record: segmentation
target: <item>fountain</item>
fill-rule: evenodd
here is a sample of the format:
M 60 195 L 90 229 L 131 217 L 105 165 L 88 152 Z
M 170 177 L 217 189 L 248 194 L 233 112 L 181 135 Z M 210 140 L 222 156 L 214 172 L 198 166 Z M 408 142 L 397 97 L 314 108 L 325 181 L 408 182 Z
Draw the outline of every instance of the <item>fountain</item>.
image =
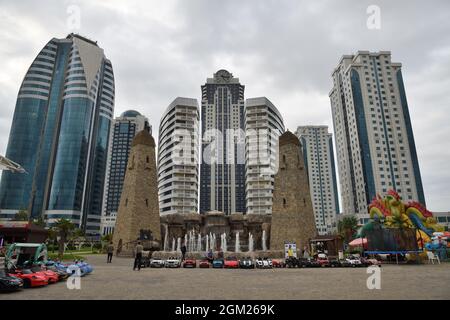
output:
M 266 232 L 267 231 L 263 230 L 262 237 L 262 249 L 263 251 L 267 251 L 266 238 Z
M 173 238 L 172 243 L 172 250 L 170 251 L 175 252 L 175 248 L 176 242 L 175 238 Z
M 240 245 L 239 232 L 236 233 L 235 248 L 235 252 L 240 252 Z
M 254 241 L 253 236 L 250 232 L 249 234 L 249 238 L 248 249 L 249 252 L 253 252 L 254 250 Z
M 200 232 L 198 235 L 197 248 L 196 252 L 197 251 L 198 252 L 202 251 L 202 240 Z
M 193 251 L 192 248 L 192 231 L 189 231 L 188 236 L 187 251 L 189 252 Z
M 169 247 L 168 238 L 168 226 L 166 223 L 165 227 L 165 231 L 164 244 L 164 249 L 162 250 L 167 251 L 168 251 L 168 245 Z
M 223 233 L 223 245 L 222 250 L 223 252 L 227 252 L 228 251 L 227 246 L 227 242 L 226 235 L 227 234 Z

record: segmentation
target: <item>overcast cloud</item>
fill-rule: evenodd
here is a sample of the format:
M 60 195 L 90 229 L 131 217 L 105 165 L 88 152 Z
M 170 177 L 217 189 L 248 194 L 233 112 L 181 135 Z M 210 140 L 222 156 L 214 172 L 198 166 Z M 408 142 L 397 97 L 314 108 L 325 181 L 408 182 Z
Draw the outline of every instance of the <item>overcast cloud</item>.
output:
M 245 85 L 245 98 L 266 96 L 277 106 L 284 118 L 286 126 L 293 132 L 298 125 L 332 125 L 330 105 L 328 94 L 332 86 L 331 73 L 343 54 L 351 54 L 359 50 L 388 50 L 392 52 L 392 61 L 402 63 L 404 79 L 428 207 L 434 211 L 450 211 L 450 115 L 450 1 L 315 1 L 305 2 L 294 0 L 263 1 L 259 0 L 237 1 L 190 0 L 168 1 L 77 1 L 12 1 L 0 0 L 0 155 L 5 152 L 19 86 L 30 64 L 39 51 L 52 37 L 61 38 L 73 31 L 97 41 L 113 64 L 116 86 L 115 115 L 129 109 L 136 109 L 148 116 L 156 134 L 161 114 L 175 97 L 182 96 L 200 99 L 200 85 L 218 69 L 226 68 Z M 369 30 L 366 25 L 367 17 L 366 8 L 372 4 L 381 7 L 381 30 Z M 69 5 L 80 7 L 81 21 L 80 29 L 68 29 Z

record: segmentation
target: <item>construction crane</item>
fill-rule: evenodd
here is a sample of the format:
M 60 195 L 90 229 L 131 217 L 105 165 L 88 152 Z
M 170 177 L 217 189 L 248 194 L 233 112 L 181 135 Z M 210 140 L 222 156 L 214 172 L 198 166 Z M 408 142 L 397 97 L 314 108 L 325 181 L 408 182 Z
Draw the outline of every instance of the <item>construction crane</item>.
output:
M 15 173 L 27 173 L 25 169 L 20 165 L 0 155 L 0 170 L 6 170 L 11 171 Z

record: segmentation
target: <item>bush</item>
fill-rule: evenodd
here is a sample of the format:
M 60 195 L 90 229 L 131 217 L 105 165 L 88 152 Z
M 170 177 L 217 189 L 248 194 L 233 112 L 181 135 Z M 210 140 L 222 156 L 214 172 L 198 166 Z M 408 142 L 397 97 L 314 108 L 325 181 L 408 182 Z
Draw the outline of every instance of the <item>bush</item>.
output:
M 65 253 L 62 260 L 65 261 L 82 260 L 86 259 L 85 258 L 85 257 L 78 255 L 74 255 L 70 253 Z M 48 257 L 50 260 L 54 260 L 58 259 L 58 253 L 50 253 L 49 252 Z

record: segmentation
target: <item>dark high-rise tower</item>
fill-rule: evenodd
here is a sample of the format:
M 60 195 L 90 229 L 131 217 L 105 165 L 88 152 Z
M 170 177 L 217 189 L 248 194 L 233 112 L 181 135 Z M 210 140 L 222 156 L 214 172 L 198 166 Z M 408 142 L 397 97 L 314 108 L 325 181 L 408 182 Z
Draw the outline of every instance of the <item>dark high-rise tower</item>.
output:
M 212 78 L 208 78 L 206 84 L 201 87 L 202 91 L 201 129 L 202 137 L 202 156 L 200 168 L 200 214 L 212 210 L 222 211 L 228 214 L 235 212 L 245 212 L 245 136 L 244 127 L 245 123 L 244 112 L 244 86 L 240 84 L 238 78 L 234 78 L 232 74 L 225 70 L 218 70 Z
M 27 209 L 33 218 L 45 215 L 50 225 L 60 218 L 70 219 L 89 233 L 97 233 L 100 226 L 103 190 L 110 128 L 114 105 L 114 78 L 111 63 L 105 56 L 103 50 L 95 42 L 75 34 L 70 34 L 66 39 L 51 39 L 37 56 L 28 70 L 19 91 L 6 154 L 8 158 L 22 165 L 29 174 L 15 175 L 9 172 L 3 172 L 0 188 L 0 198 L 1 218 L 12 217 L 19 209 Z

